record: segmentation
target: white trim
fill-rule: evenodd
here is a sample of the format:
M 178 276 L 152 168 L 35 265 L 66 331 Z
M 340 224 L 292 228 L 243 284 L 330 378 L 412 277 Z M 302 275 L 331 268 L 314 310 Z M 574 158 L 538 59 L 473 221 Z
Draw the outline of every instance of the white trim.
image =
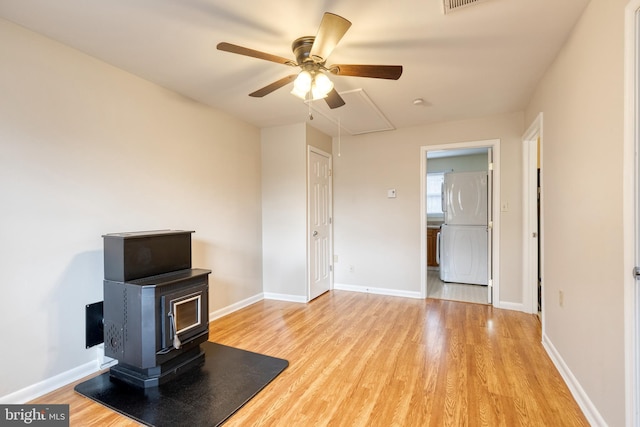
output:
M 270 293 L 264 292 L 264 299 L 271 300 L 285 301 L 289 302 L 306 303 L 308 302 L 307 296 L 299 295 L 284 294 L 274 293 Z
M 209 313 L 209 322 L 211 322 L 222 317 L 232 313 L 248 306 L 265 299 L 264 294 L 260 293 L 253 296 L 235 303 Z
M 74 368 L 17 391 L 8 395 L 0 397 L 0 404 L 23 404 L 51 392 L 94 373 L 99 370 L 97 359 Z
M 335 283 L 334 285 L 334 289 L 339 290 L 354 292 L 400 297 L 416 299 L 424 299 L 420 292 L 408 291 L 375 287 Z
M 499 305 L 496 305 L 496 308 L 515 311 L 526 312 L 525 306 L 521 303 L 506 302 L 502 301 L 503 302 L 499 302 Z
M 599 426 L 606 427 L 606 422 L 597 409 L 597 408 L 589 398 L 587 394 L 562 358 L 560 354 L 547 336 L 543 334 L 542 339 L 542 343 L 547 353 L 567 385 L 572 395 L 588 420 L 590 425 L 595 427 Z
M 538 185 L 530 181 L 537 175 L 537 158 L 538 138 L 540 142 L 540 163 L 542 163 L 543 121 L 543 112 L 539 114 L 522 137 L 523 149 L 523 189 L 522 196 L 523 212 L 523 233 L 522 290 L 524 311 L 528 313 L 537 313 L 537 278 L 533 284 L 531 278 L 538 275 L 532 270 L 539 265 L 542 272 L 542 250 L 538 260 L 538 243 L 542 249 L 542 232 L 535 241 L 531 236 L 533 232 L 537 233 L 537 206 L 532 201 L 537 199 L 537 194 L 531 194 L 531 190 Z M 542 323 L 544 331 L 544 306 L 543 304 Z M 542 231 L 542 208 L 541 210 L 540 219 Z M 542 167 L 541 169 L 541 185 L 542 189 Z M 542 207 L 542 193 L 540 202 Z
M 638 221 L 637 203 L 638 163 L 637 153 L 638 147 L 637 133 L 638 95 L 638 82 L 640 72 L 637 68 L 639 47 L 638 44 L 638 12 L 640 8 L 640 0 L 630 0 L 625 9 L 625 30 L 624 117 L 623 178 L 623 258 L 625 345 L 625 417 L 627 426 L 634 426 L 640 424 L 640 377 L 640 355 L 638 351 L 638 339 L 640 332 L 637 327 L 640 308 L 638 301 L 637 284 L 631 273 L 635 267 L 638 246 L 637 237 L 640 231 L 635 228 Z
M 420 254 L 419 265 L 421 266 L 420 275 L 420 298 L 424 299 L 427 298 L 427 272 L 428 268 L 426 260 L 427 259 L 426 234 L 427 227 L 426 196 L 427 164 L 427 147 L 422 146 L 420 150 L 420 215 Z
M 500 208 L 501 204 L 500 197 L 500 185 L 501 181 L 500 174 L 500 139 L 494 139 L 490 140 L 485 140 L 445 144 L 425 146 L 420 147 L 420 200 L 420 245 L 421 287 L 420 294 L 422 298 L 426 298 L 427 294 L 427 273 L 426 258 L 426 229 L 427 223 L 425 203 L 425 195 L 427 168 L 427 155 L 429 151 L 455 150 L 459 149 L 488 147 L 492 149 L 493 155 L 493 240 L 492 266 L 493 276 L 493 293 L 492 304 L 494 307 L 501 308 L 500 296 L 500 274 L 499 270 L 500 264 Z

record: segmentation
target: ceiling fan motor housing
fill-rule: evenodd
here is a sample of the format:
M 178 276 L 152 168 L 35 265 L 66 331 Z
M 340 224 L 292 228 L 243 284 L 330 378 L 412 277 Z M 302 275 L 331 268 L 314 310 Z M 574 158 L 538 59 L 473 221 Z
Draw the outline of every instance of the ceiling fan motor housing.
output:
M 313 58 L 309 54 L 315 40 L 315 36 L 307 36 L 296 39 L 292 44 L 292 50 L 296 58 L 298 65 L 302 66 L 306 62 L 315 62 Z

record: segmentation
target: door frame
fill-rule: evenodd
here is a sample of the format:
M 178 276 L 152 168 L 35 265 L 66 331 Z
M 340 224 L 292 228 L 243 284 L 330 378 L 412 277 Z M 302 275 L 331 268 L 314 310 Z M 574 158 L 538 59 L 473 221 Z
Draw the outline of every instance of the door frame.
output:
M 630 0 L 625 9 L 625 36 L 624 93 L 631 96 L 625 96 L 624 115 L 623 181 L 623 257 L 625 340 L 625 390 L 626 426 L 636 426 L 640 421 L 640 357 L 639 347 L 640 343 L 640 296 L 638 290 L 638 282 L 632 273 L 640 261 L 640 184 L 640 166 L 638 157 L 640 124 L 638 120 L 640 96 L 640 19 L 640 0 Z
M 538 155 L 540 164 L 540 188 L 542 189 L 543 176 L 542 167 L 543 121 L 543 112 L 539 114 L 522 137 L 523 147 L 523 232 L 522 290 L 524 311 L 530 313 L 537 313 L 538 287 L 538 267 L 543 271 L 543 257 L 542 232 L 538 236 L 538 221 L 540 221 L 540 230 L 543 231 L 542 198 L 542 192 L 540 196 L 540 218 L 538 218 L 537 205 L 537 181 Z M 542 291 L 542 309 L 541 318 L 542 330 L 544 334 L 544 285 Z M 540 257 L 538 257 L 538 245 L 540 249 Z
M 474 148 L 491 148 L 493 153 L 493 187 L 492 216 L 493 220 L 492 235 L 492 246 L 491 261 L 492 265 L 489 273 L 493 292 L 491 304 L 495 307 L 500 308 L 499 288 L 500 284 L 499 278 L 500 254 L 500 182 L 500 140 L 496 139 L 424 146 L 420 147 L 420 243 L 421 288 L 420 292 L 421 298 L 427 298 L 427 267 L 426 258 L 427 254 L 426 237 L 426 231 L 427 223 L 425 198 L 426 198 L 427 156 L 429 151 L 444 151 Z
M 329 290 L 334 289 L 334 273 L 333 268 L 334 264 L 333 245 L 333 177 L 332 173 L 333 169 L 332 160 L 333 162 L 332 154 L 324 151 L 314 146 L 308 145 L 307 152 L 307 162 L 306 166 L 307 170 L 306 182 L 307 204 L 307 266 L 307 302 L 311 301 L 311 289 L 312 273 L 310 268 L 312 253 L 312 240 L 310 236 L 311 224 L 312 219 L 310 207 L 311 201 L 310 175 L 311 171 L 310 165 L 311 161 L 311 152 L 327 158 L 329 165 L 329 184 L 328 205 L 329 227 L 329 263 L 330 267 L 329 276 Z

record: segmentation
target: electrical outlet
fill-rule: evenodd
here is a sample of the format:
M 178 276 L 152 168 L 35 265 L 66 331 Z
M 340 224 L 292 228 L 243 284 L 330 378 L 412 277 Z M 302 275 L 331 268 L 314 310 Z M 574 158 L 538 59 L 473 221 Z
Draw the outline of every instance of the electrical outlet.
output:
M 349 265 L 348 268 L 348 272 L 350 273 L 354 273 L 354 265 Z
M 562 307 L 564 306 L 564 292 L 561 290 L 559 290 L 559 306 Z

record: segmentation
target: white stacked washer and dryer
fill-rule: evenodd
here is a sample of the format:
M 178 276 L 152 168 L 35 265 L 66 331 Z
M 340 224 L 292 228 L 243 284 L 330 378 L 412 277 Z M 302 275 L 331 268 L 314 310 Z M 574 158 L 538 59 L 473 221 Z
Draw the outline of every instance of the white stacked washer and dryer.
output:
M 442 203 L 444 215 L 444 222 L 438 236 L 438 255 L 440 267 L 440 279 L 445 282 L 449 282 L 482 285 L 488 284 L 488 181 L 487 172 L 451 172 L 445 174 L 442 189 Z

